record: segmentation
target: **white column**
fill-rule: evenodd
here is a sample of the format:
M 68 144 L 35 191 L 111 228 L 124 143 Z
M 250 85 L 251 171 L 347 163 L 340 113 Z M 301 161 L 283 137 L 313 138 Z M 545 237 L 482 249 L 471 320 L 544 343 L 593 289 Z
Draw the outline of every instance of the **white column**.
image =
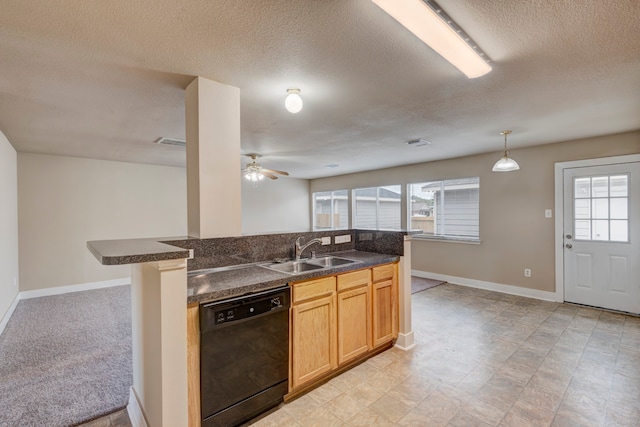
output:
M 240 92 L 238 88 L 203 78 L 198 76 L 186 89 L 185 98 L 186 126 L 188 229 L 188 236 L 202 238 L 241 236 L 241 190 L 240 129 Z
M 412 329 L 411 312 L 411 236 L 405 236 L 404 243 L 404 255 L 400 257 L 398 277 L 399 281 L 399 335 L 396 343 L 396 347 L 403 350 L 409 350 L 415 346 L 414 333 Z
M 132 284 L 131 289 L 132 313 L 133 386 L 128 408 L 132 420 L 143 418 L 148 427 L 188 427 L 187 354 L 187 285 L 186 260 L 181 259 L 138 264 L 132 265 Z

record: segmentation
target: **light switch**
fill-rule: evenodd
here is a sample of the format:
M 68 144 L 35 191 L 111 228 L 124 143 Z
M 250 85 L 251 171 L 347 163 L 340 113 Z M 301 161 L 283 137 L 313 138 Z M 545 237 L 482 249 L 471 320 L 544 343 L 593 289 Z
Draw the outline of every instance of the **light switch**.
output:
M 552 210 L 550 209 L 545 209 L 545 218 L 552 218 Z

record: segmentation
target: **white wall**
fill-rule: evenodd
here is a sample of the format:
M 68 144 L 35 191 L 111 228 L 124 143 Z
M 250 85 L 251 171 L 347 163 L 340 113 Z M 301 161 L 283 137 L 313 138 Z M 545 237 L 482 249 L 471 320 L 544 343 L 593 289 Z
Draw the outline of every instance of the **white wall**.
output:
M 1 321 L 18 293 L 19 264 L 18 259 L 18 213 L 17 178 L 17 155 L 15 150 L 3 133 L 0 130 L 0 321 Z
M 37 154 L 18 153 L 19 236 L 20 246 L 20 290 L 24 291 L 130 277 L 130 266 L 102 266 L 87 249 L 86 241 L 93 240 L 187 235 L 186 174 L 184 168 L 137 164 Z
M 282 178 L 272 181 L 267 179 L 256 186 L 245 179 L 242 180 L 242 235 L 282 232 L 309 231 L 311 227 L 309 180 L 288 178 Z
M 86 241 L 93 240 L 150 237 L 186 236 L 187 230 L 186 170 L 182 168 L 128 163 L 27 153 L 17 153 L 18 172 L 20 265 L 20 290 L 24 291 L 95 282 L 130 277 L 130 266 L 102 266 L 86 247 Z M 262 182 L 257 188 L 243 179 L 242 196 L 242 226 L 244 235 L 277 232 L 310 230 L 309 180 L 283 178 L 276 181 Z M 15 151 L 13 151 L 13 172 L 15 176 Z M 12 270 L 3 268 L 1 274 L 8 274 Z M 8 180 L 4 178 L 0 185 L 8 184 Z M 5 298 L 3 296 L 0 310 L 4 307 Z M 10 169 L 2 166 L 2 174 Z

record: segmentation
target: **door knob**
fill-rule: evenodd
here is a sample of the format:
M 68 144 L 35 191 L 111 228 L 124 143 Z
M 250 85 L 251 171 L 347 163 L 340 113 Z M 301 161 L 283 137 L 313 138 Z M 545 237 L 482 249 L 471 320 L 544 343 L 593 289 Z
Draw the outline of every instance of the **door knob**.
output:
M 572 247 L 572 244 L 569 243 L 564 246 L 569 249 L 573 248 Z
M 571 239 L 572 237 L 572 235 L 571 234 L 567 234 L 565 237 L 568 239 Z

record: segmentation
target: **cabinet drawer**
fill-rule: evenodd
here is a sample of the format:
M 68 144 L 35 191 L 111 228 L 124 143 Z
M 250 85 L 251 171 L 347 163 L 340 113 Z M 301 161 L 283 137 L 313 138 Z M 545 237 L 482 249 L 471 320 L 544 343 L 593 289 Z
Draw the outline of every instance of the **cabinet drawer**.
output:
M 363 270 L 337 275 L 337 288 L 338 292 L 349 289 L 369 284 L 371 279 L 371 270 L 367 269 Z
M 381 265 L 383 266 L 374 267 L 372 270 L 373 282 L 377 282 L 383 280 L 387 280 L 393 278 L 395 269 L 395 264 Z
M 292 302 L 297 303 L 303 301 L 308 300 L 335 292 L 336 288 L 336 281 L 335 277 L 327 277 L 319 279 L 295 283 L 292 284 Z

